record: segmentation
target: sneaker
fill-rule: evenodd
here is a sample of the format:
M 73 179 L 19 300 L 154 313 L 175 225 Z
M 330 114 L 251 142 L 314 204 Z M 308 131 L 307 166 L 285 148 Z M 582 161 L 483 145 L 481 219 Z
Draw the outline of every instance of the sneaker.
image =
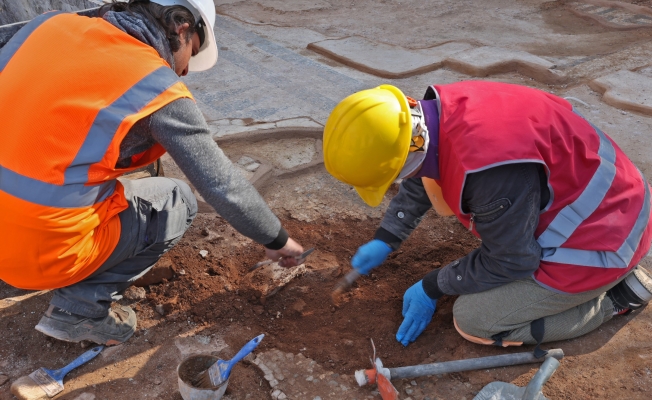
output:
M 633 310 L 634 309 L 628 308 L 621 308 L 616 305 L 616 303 L 614 303 L 614 309 L 612 314 L 613 316 L 620 315 L 629 315 Z M 613 303 L 613 298 L 612 301 Z
M 109 346 L 122 343 L 129 339 L 135 331 L 136 325 L 136 314 L 130 307 L 122 306 L 116 310 L 110 309 L 107 317 L 92 318 L 76 315 L 57 307 L 50 305 L 47 311 L 36 326 L 36 330 L 56 339 L 72 342 L 79 342 L 85 340 Z
M 646 305 L 652 298 L 652 294 L 649 290 L 651 282 L 648 273 L 638 266 L 633 272 L 606 293 L 614 305 L 614 310 L 613 315 L 628 315 L 633 311 Z

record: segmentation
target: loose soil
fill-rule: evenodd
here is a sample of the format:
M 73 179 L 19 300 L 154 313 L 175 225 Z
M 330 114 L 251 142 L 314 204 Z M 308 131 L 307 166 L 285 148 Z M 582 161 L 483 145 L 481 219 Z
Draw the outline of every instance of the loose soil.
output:
M 349 268 L 349 260 L 359 246 L 373 236 L 379 220 L 323 220 L 307 223 L 285 217 L 283 224 L 303 246 L 317 249 L 306 263 L 307 271 L 273 294 L 264 297 L 258 288 L 266 283 L 255 279 L 257 272 L 249 273 L 247 268 L 264 258 L 261 248 L 240 236 L 216 214 L 200 214 L 179 245 L 163 257 L 172 262 L 175 274 L 171 280 L 146 287 L 146 298 L 139 301 L 120 300 L 136 309 L 140 321 L 137 335 L 124 345 L 108 349 L 95 361 L 69 374 L 62 399 L 76 399 L 81 393 L 90 392 L 98 399 L 139 398 L 179 399 L 175 370 L 180 360 L 175 347 L 184 336 L 220 338 L 230 345 L 225 351 L 213 353 L 227 360 L 246 342 L 260 333 L 267 334 L 256 352 L 274 348 L 313 359 L 325 368 L 340 374 L 351 374 L 357 369 L 368 368 L 372 338 L 386 366 L 401 366 L 523 351 L 530 348 L 505 349 L 475 345 L 465 341 L 455 332 L 452 323 L 452 306 L 455 298 L 448 296 L 440 300 L 434 320 L 416 342 L 404 348 L 393 338 L 401 320 L 402 293 L 433 268 L 453 261 L 476 247 L 480 243 L 452 218 L 442 218 L 431 212 L 403 246 L 381 267 L 361 279 L 335 304 L 330 290 Z M 594 352 L 607 343 L 633 316 L 612 320 L 605 328 L 576 340 L 550 344 L 550 348 L 562 347 L 568 355 L 543 392 L 555 399 L 587 398 L 648 399 L 651 393 L 652 347 L 648 341 L 636 342 L 635 337 L 648 334 L 641 325 L 627 337 L 633 342 L 627 355 L 602 354 L 593 365 L 580 360 L 579 355 Z M 8 375 L 12 381 L 40 366 L 54 367 L 63 365 L 82 352 L 80 346 L 47 338 L 33 329 L 47 305 L 49 294 L 41 294 L 0 310 L 0 323 L 6 327 L 0 344 L 0 373 Z M 471 398 L 487 383 L 498 380 L 525 385 L 536 370 L 532 365 L 454 374 L 441 377 L 418 378 L 418 382 L 436 382 L 431 398 Z M 245 360 L 234 368 L 225 399 L 271 399 L 270 388 L 257 367 Z M 0 284 L 1 298 L 29 293 Z M 0 399 L 11 399 L 7 382 L 0 387 Z M 155 311 L 156 305 L 164 305 L 164 316 Z M 199 253 L 200 249 L 209 251 L 205 260 Z M 650 322 L 650 311 L 640 316 Z

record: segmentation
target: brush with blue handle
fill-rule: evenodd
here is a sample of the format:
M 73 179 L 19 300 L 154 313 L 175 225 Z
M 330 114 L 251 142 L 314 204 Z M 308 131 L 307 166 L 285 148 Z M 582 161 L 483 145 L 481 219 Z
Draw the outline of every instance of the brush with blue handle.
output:
M 11 393 L 21 400 L 28 400 L 45 399 L 56 395 L 64 390 L 63 380 L 67 373 L 94 358 L 101 352 L 104 346 L 98 346 L 84 353 L 69 364 L 62 368 L 57 370 L 53 370 L 42 367 L 27 376 L 19 378 L 11 387 Z
M 207 369 L 198 375 L 192 382 L 195 387 L 202 388 L 207 388 L 216 387 L 226 382 L 229 377 L 232 367 L 254 350 L 264 337 L 264 333 L 253 339 L 243 346 L 237 354 L 230 360 L 225 361 L 220 359 Z

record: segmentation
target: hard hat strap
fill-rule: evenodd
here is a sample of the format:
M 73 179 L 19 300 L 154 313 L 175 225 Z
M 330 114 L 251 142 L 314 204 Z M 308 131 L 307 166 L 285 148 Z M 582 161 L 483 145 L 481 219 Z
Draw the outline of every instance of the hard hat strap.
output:
M 412 128 L 412 133 L 410 149 L 405 163 L 398 177 L 400 179 L 410 175 L 419 168 L 425 159 L 429 144 L 429 137 L 428 130 L 420 103 L 417 102 L 416 106 L 411 108 Z
M 202 47 L 205 41 L 205 35 L 206 37 L 205 30 L 205 23 L 201 17 L 200 17 L 198 21 L 196 22 L 195 27 L 197 33 L 199 37 L 200 44 L 200 48 Z

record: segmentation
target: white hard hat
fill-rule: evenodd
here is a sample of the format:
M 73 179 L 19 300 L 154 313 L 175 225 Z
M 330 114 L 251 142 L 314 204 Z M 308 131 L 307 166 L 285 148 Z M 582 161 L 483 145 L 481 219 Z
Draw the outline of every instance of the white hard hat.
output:
M 197 55 L 191 58 L 189 62 L 189 71 L 203 71 L 208 69 L 215 65 L 218 57 L 218 51 L 214 33 L 215 18 L 216 16 L 213 0 L 150 0 L 151 2 L 166 6 L 180 5 L 186 8 L 193 14 L 196 23 L 203 19 L 202 26 L 204 30 L 204 42 L 201 46 Z

